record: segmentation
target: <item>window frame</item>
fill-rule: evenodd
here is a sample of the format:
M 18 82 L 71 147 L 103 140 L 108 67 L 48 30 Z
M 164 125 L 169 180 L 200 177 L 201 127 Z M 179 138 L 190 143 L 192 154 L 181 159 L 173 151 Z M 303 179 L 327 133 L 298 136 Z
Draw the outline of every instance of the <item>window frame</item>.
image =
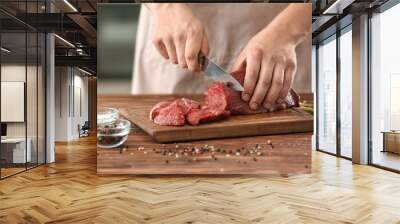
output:
M 341 61 L 340 52 L 340 37 L 348 32 L 352 32 L 352 22 L 348 22 L 350 23 L 343 25 L 345 26 L 339 28 L 338 25 L 336 32 L 321 40 L 317 41 L 315 54 L 316 62 L 316 77 L 315 81 L 316 91 L 316 98 L 318 98 L 320 92 L 319 79 L 320 75 L 319 74 L 319 53 L 318 49 L 322 43 L 327 43 L 331 41 L 336 41 L 336 84 L 335 82 L 336 88 L 336 153 L 329 152 L 319 147 L 319 115 L 318 117 L 319 111 L 319 107 L 318 103 L 319 103 L 317 99 L 315 100 L 316 104 L 316 109 L 315 113 L 316 125 L 315 135 L 316 147 L 316 151 L 322 152 L 331 155 L 348 160 L 352 161 L 352 158 L 342 155 L 341 150 L 341 130 L 340 107 L 340 83 L 341 79 L 340 78 L 341 74 L 340 59 Z M 343 20 L 348 20 L 349 17 L 344 17 Z M 337 23 L 341 23 L 340 19 Z
M 367 113 L 368 119 L 368 144 L 367 161 L 368 165 L 379 168 L 385 170 L 397 173 L 400 173 L 400 170 L 374 163 L 373 160 L 373 137 L 372 122 L 373 124 L 372 117 L 373 116 L 372 109 L 372 69 L 372 40 L 373 42 L 372 33 L 372 24 L 373 14 L 379 14 L 383 13 L 388 10 L 397 5 L 400 4 L 400 0 L 388 0 L 388 1 L 377 7 L 368 11 L 368 33 L 367 31 L 368 47 L 367 61 L 368 66 L 367 70 L 368 88 L 368 109 Z

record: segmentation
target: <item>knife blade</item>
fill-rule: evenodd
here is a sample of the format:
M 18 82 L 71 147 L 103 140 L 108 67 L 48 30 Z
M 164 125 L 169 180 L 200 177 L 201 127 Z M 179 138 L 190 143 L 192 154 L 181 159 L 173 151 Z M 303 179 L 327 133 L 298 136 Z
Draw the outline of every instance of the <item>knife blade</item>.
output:
M 199 63 L 205 75 L 216 81 L 222 82 L 226 84 L 228 86 L 237 91 L 244 91 L 244 89 L 240 82 L 239 82 L 231 75 L 204 55 L 199 55 Z

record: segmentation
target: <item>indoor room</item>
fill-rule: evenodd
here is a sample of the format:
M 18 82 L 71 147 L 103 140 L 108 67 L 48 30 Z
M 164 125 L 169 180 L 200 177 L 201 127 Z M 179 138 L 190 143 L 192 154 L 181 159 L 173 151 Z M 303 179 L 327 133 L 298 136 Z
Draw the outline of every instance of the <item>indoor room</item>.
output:
M 6 32 L 1 31 L 1 56 L 0 58 L 1 70 L 1 144 L 0 148 L 1 154 L 0 172 L 2 178 L 30 169 L 45 163 L 46 159 L 45 146 L 45 78 L 44 70 L 45 64 L 45 35 L 36 31 L 33 27 L 26 27 L 22 24 L 15 22 L 15 30 Z M 6 19 L 7 15 L 1 14 L 2 19 Z
M 39 15 L 46 12 L 46 1 L 2 1 L 0 15 L 0 33 L 1 55 L 0 59 L 1 75 L 1 126 L 0 167 L 0 180 L 48 163 L 55 162 L 55 144 L 64 145 L 69 142 L 87 139 L 94 129 L 95 124 L 96 90 L 96 78 L 95 67 L 92 71 L 93 64 L 77 60 L 77 58 L 88 57 L 88 48 L 85 41 L 79 34 L 69 29 L 68 36 L 76 37 L 71 43 L 61 36 L 68 34 L 53 35 L 50 39 L 47 33 L 51 31 L 59 31 L 64 28 L 56 26 L 37 25 L 46 20 L 37 17 L 33 19 L 28 16 Z M 49 3 L 48 8 L 55 8 L 54 3 Z
M 400 100 L 400 66 L 398 54 L 400 50 L 400 2 L 396 0 L 330 0 L 252 1 L 205 3 L 182 1 L 175 3 L 153 3 L 130 0 L 0 0 L 0 109 L 1 133 L 0 156 L 0 223 L 248 223 L 400 223 Z M 253 96 L 261 96 L 255 108 L 251 107 Z M 280 91 L 271 105 L 267 96 Z M 252 89 L 251 100 L 245 94 Z

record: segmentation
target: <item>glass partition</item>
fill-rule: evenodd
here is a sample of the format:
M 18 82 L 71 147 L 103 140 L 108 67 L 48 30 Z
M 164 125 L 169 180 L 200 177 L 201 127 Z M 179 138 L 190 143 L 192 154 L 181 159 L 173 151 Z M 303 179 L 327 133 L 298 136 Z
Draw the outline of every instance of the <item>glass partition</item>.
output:
M 45 83 L 46 79 L 45 69 L 46 61 L 46 41 L 45 34 L 41 33 L 38 33 L 38 49 L 37 80 L 37 116 L 38 114 L 37 121 L 37 162 L 39 165 L 46 163 L 46 148 L 45 139 L 46 109 L 45 110 L 46 89 L 45 91 L 46 85 Z
M 45 163 L 45 61 L 46 57 L 45 46 L 46 42 L 44 34 L 34 28 L 27 25 L 13 17 L 12 14 L 6 14 L 0 11 L 0 39 L 1 55 L 0 59 L 1 103 L 0 107 L 1 115 L 0 174 L 1 179 L 37 166 L 37 165 Z M 38 1 L 30 2 L 28 7 L 25 0 L 18 2 L 18 13 L 28 12 L 33 14 L 43 9 L 44 1 Z M 1 3 L 0 6 L 13 6 Z
M 26 162 L 30 162 L 31 157 L 29 145 L 26 140 L 26 104 L 26 77 L 27 71 L 26 60 L 27 56 L 26 47 L 26 32 L 4 33 L 1 34 L 2 57 L 1 55 L 1 118 L 2 129 L 1 150 L 2 169 L 1 172 L 2 178 L 26 170 Z
M 38 89 L 37 87 L 38 65 L 37 67 L 38 59 L 38 51 L 37 47 L 38 37 L 37 33 L 35 32 L 28 31 L 27 36 L 27 75 L 27 87 L 26 102 L 27 124 L 27 150 L 31 152 L 30 155 L 30 161 L 28 161 L 27 166 L 28 168 L 36 166 L 37 164 L 38 153 L 37 152 L 38 146 L 37 135 L 38 119 L 37 121 L 38 111 L 37 93 Z
M 318 102 L 317 104 L 318 118 L 317 124 L 318 128 L 317 138 L 317 149 L 336 154 L 336 83 L 336 36 L 333 36 L 319 45 L 317 50 L 318 58 L 318 75 L 317 82 L 318 94 L 317 98 Z
M 353 157 L 352 156 L 352 37 L 351 26 L 348 26 L 343 32 L 340 37 L 340 102 L 340 155 L 349 158 Z
M 371 80 L 370 119 L 371 123 L 370 136 L 372 141 L 370 159 L 372 164 L 400 171 L 400 102 L 399 98 L 400 94 L 400 65 L 399 61 L 400 43 L 400 32 L 394 27 L 398 27 L 398 21 L 400 21 L 400 3 L 393 7 L 379 14 L 374 14 L 371 20 L 371 69 Z

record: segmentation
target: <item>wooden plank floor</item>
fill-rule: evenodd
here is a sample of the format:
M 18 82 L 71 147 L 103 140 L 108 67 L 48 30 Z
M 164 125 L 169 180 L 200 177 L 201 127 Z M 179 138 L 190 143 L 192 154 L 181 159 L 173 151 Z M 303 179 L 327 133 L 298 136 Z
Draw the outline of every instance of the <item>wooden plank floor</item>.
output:
M 400 175 L 368 166 L 352 165 L 350 161 L 340 159 L 321 153 L 313 152 L 312 174 L 296 175 L 287 177 L 271 176 L 251 176 L 247 175 L 229 176 L 100 176 L 96 175 L 96 152 L 95 137 L 68 144 L 57 144 L 57 163 L 40 167 L 7 179 L 0 181 L 0 223 L 153 223 L 331 223 L 400 223 Z

